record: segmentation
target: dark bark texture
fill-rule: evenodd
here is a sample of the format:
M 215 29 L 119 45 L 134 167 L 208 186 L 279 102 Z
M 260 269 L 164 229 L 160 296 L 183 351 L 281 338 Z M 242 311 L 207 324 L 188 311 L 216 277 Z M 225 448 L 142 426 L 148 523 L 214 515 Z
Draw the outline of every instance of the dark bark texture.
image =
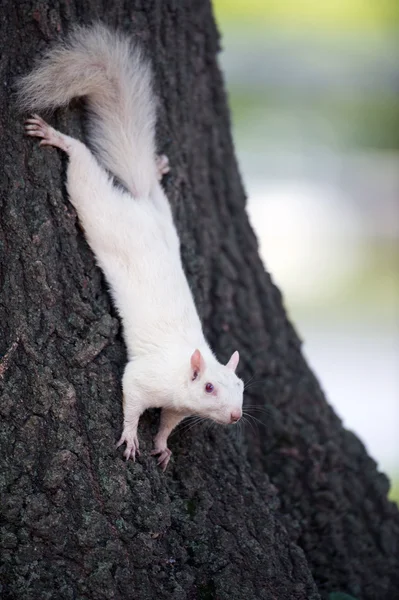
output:
M 387 500 L 388 483 L 355 435 L 343 429 L 302 356 L 298 337 L 287 319 L 280 294 L 264 270 L 245 211 L 245 197 L 234 156 L 226 98 L 217 60 L 219 41 L 210 6 L 206 0 L 143 0 L 103 2 L 96 0 L 3 0 L 1 8 L 1 112 L 0 338 L 1 432 L 1 599 L 6 600 L 84 599 L 269 600 L 339 599 L 344 592 L 359 600 L 392 600 L 399 597 L 398 509 Z M 239 375 L 263 382 L 250 388 L 245 401 L 265 409 L 254 413 L 261 423 L 237 436 L 235 428 L 180 428 L 170 440 L 174 459 L 164 475 L 149 454 L 159 415 L 151 410 L 139 425 L 142 453 L 137 463 L 126 463 L 114 447 L 122 426 L 120 377 L 126 356 L 119 323 L 102 276 L 85 241 L 64 189 L 65 158 L 53 150 L 44 151 L 23 136 L 23 117 L 16 112 L 11 92 L 14 78 L 32 68 L 33 58 L 76 22 L 86 23 L 95 18 L 125 29 L 140 39 L 152 57 L 159 96 L 159 149 L 169 155 L 172 170 L 165 182 L 181 239 L 184 264 L 208 337 L 221 360 L 238 347 L 242 357 Z M 52 122 L 64 131 L 83 139 L 83 112 L 78 105 L 56 114 Z

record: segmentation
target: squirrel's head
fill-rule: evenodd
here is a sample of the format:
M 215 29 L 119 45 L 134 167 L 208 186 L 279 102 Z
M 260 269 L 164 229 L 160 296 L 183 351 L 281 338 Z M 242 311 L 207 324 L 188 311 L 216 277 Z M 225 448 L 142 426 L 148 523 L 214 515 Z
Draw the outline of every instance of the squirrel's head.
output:
M 235 373 L 239 360 L 239 353 L 235 351 L 226 365 L 219 364 L 215 359 L 206 361 L 198 348 L 192 355 L 187 375 L 188 379 L 188 401 L 193 412 L 201 416 L 209 418 L 219 423 L 224 424 L 236 423 L 242 417 L 243 391 L 244 385 L 242 380 L 237 377 Z

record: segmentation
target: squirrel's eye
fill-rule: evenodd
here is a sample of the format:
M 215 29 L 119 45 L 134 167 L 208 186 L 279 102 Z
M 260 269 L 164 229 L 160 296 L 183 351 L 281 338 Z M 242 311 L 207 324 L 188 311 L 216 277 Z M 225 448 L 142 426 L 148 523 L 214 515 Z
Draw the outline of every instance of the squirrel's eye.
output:
M 205 391 L 208 393 L 212 393 L 214 391 L 214 387 L 212 383 L 207 383 L 205 386 Z

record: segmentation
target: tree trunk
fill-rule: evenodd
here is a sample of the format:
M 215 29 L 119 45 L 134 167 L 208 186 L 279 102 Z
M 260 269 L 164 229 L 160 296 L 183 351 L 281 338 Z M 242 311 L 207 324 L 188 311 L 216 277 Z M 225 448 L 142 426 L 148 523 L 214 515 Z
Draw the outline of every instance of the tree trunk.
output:
M 397 508 L 387 500 L 388 483 L 357 438 L 342 427 L 301 355 L 300 342 L 284 312 L 281 297 L 259 260 L 256 240 L 245 213 L 245 197 L 234 156 L 226 98 L 216 59 L 220 44 L 209 4 L 204 0 L 131 1 L 59 0 L 18 2 L 3 0 L 0 38 L 2 85 L 0 93 L 2 145 L 0 312 L 1 448 L 1 597 L 5 600 L 71 599 L 290 600 L 345 597 L 331 593 L 343 591 L 361 600 L 389 600 L 399 597 L 399 518 Z M 236 437 L 234 428 L 180 428 L 171 440 L 173 459 L 164 475 L 149 454 L 159 415 L 151 410 L 140 423 L 142 454 L 137 463 L 126 463 L 114 446 L 122 427 L 120 376 L 126 358 L 119 322 L 101 273 L 86 243 L 63 186 L 66 159 L 54 150 L 43 151 L 23 136 L 23 117 L 16 112 L 11 92 L 14 78 L 32 68 L 33 58 L 75 22 L 86 23 L 98 17 L 137 36 L 152 55 L 159 97 L 159 149 L 169 155 L 172 170 L 165 182 L 181 240 L 184 264 L 209 340 L 221 360 L 238 347 L 242 358 L 239 374 L 246 380 L 252 375 L 263 383 L 248 390 L 247 401 L 266 410 L 254 413 L 263 424 Z M 54 123 L 63 131 L 82 137 L 83 113 L 79 106 L 57 113 Z

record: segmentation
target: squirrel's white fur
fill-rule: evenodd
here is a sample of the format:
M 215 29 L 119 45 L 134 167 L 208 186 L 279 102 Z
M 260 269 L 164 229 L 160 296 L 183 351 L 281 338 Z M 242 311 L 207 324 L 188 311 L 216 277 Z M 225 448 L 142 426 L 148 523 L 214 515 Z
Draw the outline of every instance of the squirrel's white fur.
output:
M 166 469 L 171 452 L 167 447 L 167 436 L 183 418 L 195 414 L 223 423 L 236 422 L 242 415 L 243 383 L 234 373 L 238 363 L 238 352 L 234 353 L 227 365 L 219 364 L 208 346 L 181 263 L 179 242 L 168 201 L 159 182 L 159 169 L 155 149 L 156 98 L 152 88 L 151 68 L 140 49 L 125 36 L 98 24 L 88 28 L 78 28 L 63 42 L 48 52 L 35 69 L 18 83 L 20 104 L 28 110 L 52 109 L 69 103 L 73 97 L 86 96 L 89 113 L 89 140 L 96 158 L 84 144 L 54 130 L 36 115 L 27 121 L 27 134 L 42 138 L 41 144 L 59 147 L 69 155 L 67 186 L 70 199 L 76 209 L 87 239 L 109 283 L 112 296 L 122 319 L 128 359 L 123 378 L 124 412 L 124 428 L 119 444 L 126 443 L 125 457 L 134 459 L 138 449 L 137 426 L 140 415 L 149 407 L 162 407 L 160 430 L 155 439 L 154 453 L 159 456 L 159 464 Z M 124 184 L 127 192 L 116 187 L 104 167 Z

